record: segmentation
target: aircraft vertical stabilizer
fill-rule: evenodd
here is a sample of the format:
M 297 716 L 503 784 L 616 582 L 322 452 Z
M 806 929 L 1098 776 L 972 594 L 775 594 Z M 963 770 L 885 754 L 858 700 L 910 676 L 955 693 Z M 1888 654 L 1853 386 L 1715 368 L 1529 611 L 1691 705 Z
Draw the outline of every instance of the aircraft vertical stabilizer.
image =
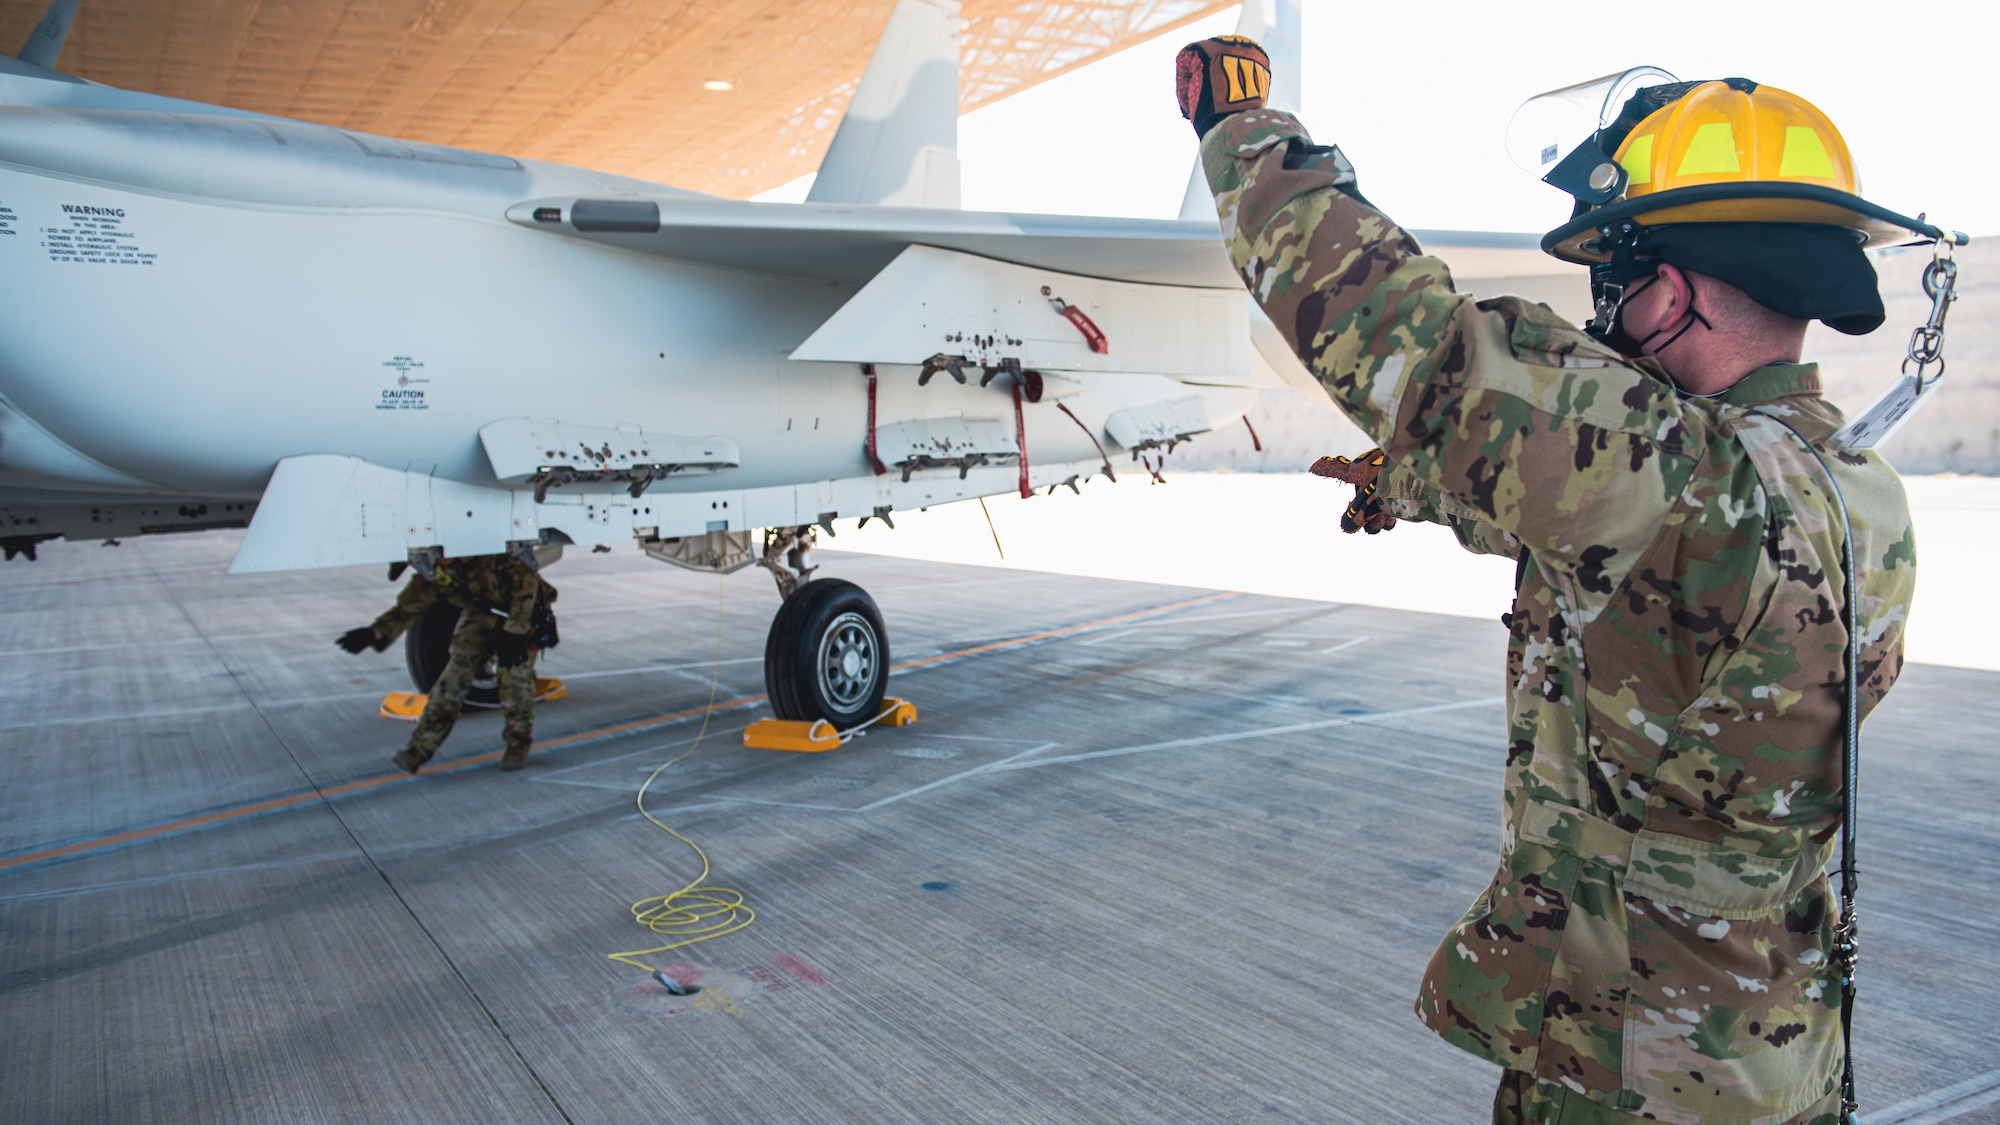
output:
M 1272 63 L 1272 78 L 1266 103 L 1273 108 L 1295 113 L 1299 111 L 1302 63 L 1301 0 L 1245 0 L 1234 34 L 1253 38 L 1265 49 Z M 1216 221 L 1213 199 L 1198 158 L 1190 175 L 1179 217 L 1183 221 Z
M 808 203 L 843 203 L 958 208 L 960 200 L 956 133 L 959 83 L 958 56 L 961 21 L 959 0 L 900 0 L 886 27 L 807 196 Z
M 48 69 L 53 69 L 78 10 L 78 0 L 51 0 L 16 56 L 21 61 Z

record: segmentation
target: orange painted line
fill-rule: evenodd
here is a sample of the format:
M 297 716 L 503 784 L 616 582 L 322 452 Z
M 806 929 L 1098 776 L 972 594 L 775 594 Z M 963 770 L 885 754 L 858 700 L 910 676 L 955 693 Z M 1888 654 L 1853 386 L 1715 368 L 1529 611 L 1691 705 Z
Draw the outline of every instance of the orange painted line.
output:
M 710 708 L 696 707 L 662 715 L 571 734 L 533 744 L 535 749 L 552 748 L 645 729 L 702 715 Z M 768 696 L 761 693 L 714 704 L 713 711 L 722 712 L 764 701 Z M 496 760 L 502 755 L 498 752 L 480 756 L 479 761 Z
M 502 756 L 503 751 L 491 751 L 443 762 L 417 775 L 394 772 L 197 815 L 1 858 L 0 871 L 195 829 L 389 785 L 494 762 Z M 1237 597 L 1235 593 L 1221 592 L 1192 599 L 908 661 L 891 666 L 891 672 L 901 672 L 1005 650 Z M 696 707 L 534 742 L 533 750 L 543 750 L 645 730 L 710 713 L 710 707 Z M 711 710 L 718 713 L 765 701 L 767 695 L 759 693 L 716 704 Z
M 315 791 L 308 791 L 197 815 L 143 828 L 138 828 L 0 859 L 0 870 L 79 853 L 139 841 L 169 833 L 184 831 L 309 803 L 327 797 L 342 795 L 412 778 L 409 774 L 395 773 L 371 777 Z M 499 753 L 480 756 L 482 760 L 497 760 Z M 454 768 L 461 763 L 455 762 L 445 768 Z
M 182 819 L 167 824 L 132 830 L 46 849 L 0 860 L 1 869 L 144 839 L 168 831 L 186 830 L 318 799 L 318 793 L 304 793 Z

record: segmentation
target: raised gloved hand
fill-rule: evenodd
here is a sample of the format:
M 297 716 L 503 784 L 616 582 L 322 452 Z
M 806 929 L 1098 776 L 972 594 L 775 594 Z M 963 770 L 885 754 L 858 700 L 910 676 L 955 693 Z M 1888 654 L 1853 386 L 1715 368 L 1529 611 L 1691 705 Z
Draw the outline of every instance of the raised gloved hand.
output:
M 504 667 L 517 667 L 528 663 L 531 658 L 533 650 L 526 635 L 512 632 L 502 629 L 495 647 L 498 663 Z
M 1191 121 L 1198 135 L 1203 136 L 1225 116 L 1245 110 L 1263 107 L 1269 91 L 1271 74 L 1269 57 L 1256 42 L 1246 37 L 1229 35 L 1191 43 L 1180 51 L 1176 61 L 1176 94 L 1183 117 Z
M 336 644 L 350 654 L 359 654 L 365 649 L 373 647 L 379 651 L 384 647 L 384 640 L 370 627 L 361 627 L 350 630 L 337 639 Z
M 1355 496 L 1341 516 L 1340 525 L 1343 532 L 1350 534 L 1360 531 L 1373 535 L 1393 527 L 1397 521 L 1386 509 L 1382 501 L 1376 497 L 1380 473 L 1387 459 L 1381 448 L 1374 448 L 1353 459 L 1343 456 L 1321 457 L 1308 470 L 1313 474 L 1354 485 Z

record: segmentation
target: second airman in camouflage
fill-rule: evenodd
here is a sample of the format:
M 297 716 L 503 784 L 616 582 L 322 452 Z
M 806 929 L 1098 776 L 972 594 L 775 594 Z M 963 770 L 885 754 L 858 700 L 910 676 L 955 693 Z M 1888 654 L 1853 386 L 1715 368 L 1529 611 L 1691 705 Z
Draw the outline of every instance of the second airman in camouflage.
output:
M 556 590 L 521 561 L 505 554 L 438 560 L 430 577 L 415 573 L 392 608 L 366 627 L 349 632 L 340 643 L 354 653 L 365 647 L 383 648 L 423 617 L 440 598 L 462 612 L 451 642 L 446 666 L 429 690 L 425 708 L 405 748 L 394 755 L 395 764 L 413 774 L 434 756 L 456 722 L 473 681 L 490 659 L 497 662 L 498 684 L 504 727 L 501 769 L 512 770 L 525 766 L 532 744 L 536 650 L 530 641 L 531 630 L 556 599 Z

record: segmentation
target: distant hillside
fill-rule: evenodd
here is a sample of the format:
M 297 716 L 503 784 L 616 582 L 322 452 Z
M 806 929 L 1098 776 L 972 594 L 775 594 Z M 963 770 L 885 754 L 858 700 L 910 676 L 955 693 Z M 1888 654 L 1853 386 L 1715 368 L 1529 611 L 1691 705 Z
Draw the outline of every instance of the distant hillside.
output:
M 1947 382 L 1917 416 L 1883 450 L 1904 474 L 1954 473 L 2000 475 L 2000 238 L 1979 240 L 1958 251 L 1960 296 L 1946 320 Z M 1320 454 L 1356 452 L 1372 443 L 1324 400 L 1291 389 L 1263 392 L 1249 418 L 1265 448 L 1261 454 L 1253 448 L 1247 427 L 1239 421 L 1193 441 L 1170 457 L 1168 471 L 1288 472 L 1301 470 Z M 1866 407 L 1897 373 L 1912 331 L 1928 314 L 1930 303 L 1921 292 L 1920 277 L 1931 256 L 1926 248 L 1887 251 L 1877 259 L 1888 316 L 1885 326 L 1866 337 L 1846 337 L 1815 324 L 1807 340 L 1807 358 L 1820 362 L 1829 397 L 1851 415 Z

